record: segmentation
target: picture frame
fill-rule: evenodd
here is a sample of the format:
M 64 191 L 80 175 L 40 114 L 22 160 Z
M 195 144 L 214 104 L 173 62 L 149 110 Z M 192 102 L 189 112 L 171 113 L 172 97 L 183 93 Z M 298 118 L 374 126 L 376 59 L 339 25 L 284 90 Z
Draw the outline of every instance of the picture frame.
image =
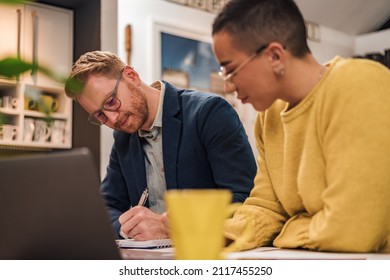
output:
M 211 36 L 194 29 L 179 28 L 170 24 L 157 21 L 152 21 L 153 31 L 153 63 L 152 67 L 153 71 L 153 80 L 157 80 L 161 79 L 171 83 L 180 88 L 193 89 L 223 95 L 223 80 L 218 76 L 219 64 L 215 57 L 212 49 Z
M 165 0 L 169 2 L 170 2 L 187 6 L 193 8 L 197 9 L 216 14 L 217 13 L 221 10 L 224 5 L 229 1 L 227 0 Z

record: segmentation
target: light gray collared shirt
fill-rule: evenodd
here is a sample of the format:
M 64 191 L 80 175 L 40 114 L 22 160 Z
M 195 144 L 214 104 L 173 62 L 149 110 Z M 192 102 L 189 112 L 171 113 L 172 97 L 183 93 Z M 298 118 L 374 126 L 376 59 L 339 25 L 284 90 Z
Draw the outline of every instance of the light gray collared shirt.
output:
M 146 175 L 147 183 L 149 190 L 149 207 L 153 212 L 161 214 L 165 212 L 164 196 L 166 189 L 165 173 L 163 160 L 162 139 L 162 116 L 165 88 L 165 84 L 160 81 L 156 81 L 151 86 L 160 90 L 160 95 L 159 104 L 156 116 L 151 128 L 150 131 L 139 130 L 138 133 L 143 140 L 143 148 L 145 156 Z

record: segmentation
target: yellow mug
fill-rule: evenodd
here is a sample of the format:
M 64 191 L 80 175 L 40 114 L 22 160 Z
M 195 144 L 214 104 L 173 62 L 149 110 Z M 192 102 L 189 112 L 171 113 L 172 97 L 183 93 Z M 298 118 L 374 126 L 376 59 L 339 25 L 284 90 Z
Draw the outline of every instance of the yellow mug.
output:
M 201 260 L 222 259 L 225 240 L 223 234 L 223 226 L 224 222 L 237 208 L 240 203 L 230 204 L 233 196 L 229 190 L 208 189 L 196 190 L 189 189 L 187 190 L 168 190 L 165 195 L 165 200 L 168 211 L 168 217 L 170 230 L 170 234 L 175 250 L 175 258 L 182 260 Z
M 49 113 L 56 112 L 58 109 L 59 105 L 59 101 L 57 97 L 54 97 L 50 95 L 42 94 L 44 95 L 41 95 L 39 100 L 38 103 L 38 110 L 41 112 L 45 113 Z

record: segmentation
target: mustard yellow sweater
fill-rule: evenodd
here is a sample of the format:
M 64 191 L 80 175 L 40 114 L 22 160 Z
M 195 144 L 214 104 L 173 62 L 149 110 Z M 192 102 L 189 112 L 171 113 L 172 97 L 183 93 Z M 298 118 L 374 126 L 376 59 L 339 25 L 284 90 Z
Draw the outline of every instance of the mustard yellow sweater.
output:
M 235 249 L 242 250 L 272 244 L 277 247 L 288 248 L 305 248 L 313 250 L 345 252 L 390 252 L 390 71 L 377 63 L 366 60 L 336 58 L 329 63 L 329 69 L 326 74 L 305 99 L 291 110 L 286 111 L 287 103 L 278 100 L 267 110 L 258 114 L 255 126 L 259 155 L 258 160 L 258 171 L 253 189 L 250 196 L 231 219 L 227 220 L 225 227 L 225 236 L 233 240 L 241 236 L 244 230 L 244 224 L 249 223 L 250 237 Z

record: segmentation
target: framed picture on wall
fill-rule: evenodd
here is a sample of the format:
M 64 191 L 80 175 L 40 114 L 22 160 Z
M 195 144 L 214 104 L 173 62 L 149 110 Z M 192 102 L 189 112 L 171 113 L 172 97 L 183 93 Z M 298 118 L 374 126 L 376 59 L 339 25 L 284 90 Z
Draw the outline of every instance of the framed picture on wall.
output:
M 153 22 L 154 36 L 154 51 L 155 51 L 153 63 L 154 75 L 154 79 L 161 79 L 169 82 L 180 88 L 187 88 L 219 94 L 223 94 L 223 82 L 218 75 L 219 65 L 212 50 L 211 35 L 204 34 L 191 30 L 178 28 L 165 24 Z
M 153 31 L 151 40 L 152 54 L 149 58 L 153 81 L 160 79 L 170 82 L 180 88 L 188 88 L 218 94 L 225 98 L 237 111 L 248 135 L 253 150 L 255 155 L 257 154 L 253 129 L 256 112 L 250 104 L 243 104 L 236 98 L 234 94 L 224 94 L 224 81 L 218 76 L 219 64 L 213 54 L 211 33 L 209 34 L 197 29 L 192 28 L 178 27 L 174 24 L 152 20 L 151 22 Z

